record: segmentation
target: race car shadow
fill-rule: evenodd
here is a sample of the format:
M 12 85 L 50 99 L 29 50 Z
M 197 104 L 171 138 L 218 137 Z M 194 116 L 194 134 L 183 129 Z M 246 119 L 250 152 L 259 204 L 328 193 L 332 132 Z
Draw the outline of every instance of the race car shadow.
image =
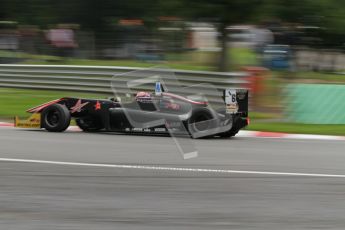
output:
M 20 131 L 35 132 L 43 133 L 58 134 L 58 135 L 65 134 L 74 134 L 97 135 L 103 135 L 124 136 L 132 136 L 153 137 L 158 137 L 171 138 L 171 135 L 170 135 L 166 133 L 134 133 L 120 132 L 112 131 L 114 132 L 104 131 L 90 132 L 86 132 L 79 130 L 67 130 L 63 132 L 50 132 L 43 129 L 20 129 Z M 206 136 L 208 137 L 204 137 L 196 139 L 194 140 L 211 140 L 209 139 L 216 140 L 230 140 L 228 139 L 234 140 L 239 139 L 234 137 L 230 137 L 210 136 Z M 181 138 L 192 139 L 189 135 L 182 134 L 178 134 L 174 136 L 177 138 Z

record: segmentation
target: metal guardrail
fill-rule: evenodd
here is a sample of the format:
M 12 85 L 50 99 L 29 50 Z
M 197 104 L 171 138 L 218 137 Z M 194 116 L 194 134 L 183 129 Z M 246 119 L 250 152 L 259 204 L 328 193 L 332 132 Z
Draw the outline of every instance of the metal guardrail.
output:
M 219 93 L 214 93 L 214 90 L 210 90 L 209 84 L 220 90 L 230 87 L 241 87 L 248 82 L 244 79 L 249 74 L 244 72 L 233 72 L 229 73 L 202 71 L 190 71 L 166 69 L 121 67 L 99 66 L 43 65 L 0 64 L 0 87 L 36 89 L 55 90 L 85 92 L 107 94 L 112 95 L 111 84 L 119 85 L 119 93 L 127 93 L 128 89 L 124 87 L 129 80 L 134 80 L 138 78 L 137 74 L 143 72 L 148 71 L 154 73 L 160 73 L 169 77 L 164 78 L 170 86 L 169 90 L 178 93 L 186 93 L 186 90 L 181 85 L 188 87 L 194 86 L 187 92 L 190 94 L 197 94 L 201 92 L 211 99 L 215 97 L 219 97 Z M 152 90 L 152 86 L 141 85 L 137 90 Z M 178 81 L 177 85 L 175 81 L 170 82 L 169 75 L 173 73 Z

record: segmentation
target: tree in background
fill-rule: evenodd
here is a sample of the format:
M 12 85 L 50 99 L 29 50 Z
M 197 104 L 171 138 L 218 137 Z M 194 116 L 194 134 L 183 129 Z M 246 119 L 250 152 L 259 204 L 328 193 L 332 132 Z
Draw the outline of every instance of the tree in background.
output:
M 293 23 L 301 25 L 303 27 L 308 27 L 311 31 L 311 36 L 315 36 L 316 39 L 310 45 L 318 47 L 327 47 L 327 48 L 343 46 L 345 37 L 345 1 L 327 0 L 291 0 L 287 2 L 284 0 L 265 0 L 260 8 L 260 14 L 267 19 L 276 19 L 285 22 Z M 309 31 L 303 31 L 307 33 Z
M 229 66 L 228 47 L 228 31 L 226 28 L 230 25 L 241 23 L 247 23 L 254 19 L 258 12 L 259 7 L 262 2 L 262 0 L 214 0 L 211 1 L 207 0 L 185 0 L 184 8 L 186 17 L 191 20 L 202 21 L 209 21 L 213 22 L 216 26 L 220 35 L 221 53 L 219 63 L 219 71 L 227 71 Z
M 27 24 L 36 25 L 43 29 L 61 23 L 68 23 L 79 24 L 83 30 L 89 30 L 94 32 L 97 38 L 102 38 L 107 35 L 105 32 L 110 31 L 115 24 L 117 20 L 124 18 L 129 19 L 142 19 L 145 25 L 153 30 L 158 26 L 157 19 L 161 16 L 175 16 L 183 18 L 190 21 L 195 21 L 212 22 L 217 28 L 220 35 L 221 51 L 219 66 L 219 70 L 226 71 L 229 63 L 227 42 L 228 34 L 227 26 L 234 24 L 239 24 L 250 23 L 256 24 L 263 20 L 277 19 L 286 22 L 300 24 L 308 24 L 321 28 L 319 35 L 323 42 L 323 45 L 328 47 L 344 45 L 345 32 L 344 28 L 345 24 L 345 2 L 333 0 L 213 0 L 130 0 L 123 1 L 107 0 L 13 0 L 0 0 L 0 20 L 17 21 L 19 25 Z

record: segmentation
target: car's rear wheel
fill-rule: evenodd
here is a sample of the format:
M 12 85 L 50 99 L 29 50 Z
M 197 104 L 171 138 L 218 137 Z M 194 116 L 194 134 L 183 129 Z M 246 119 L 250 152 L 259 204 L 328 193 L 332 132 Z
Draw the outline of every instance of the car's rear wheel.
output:
M 219 134 L 220 137 L 223 138 L 229 138 L 235 136 L 240 130 L 242 126 L 240 126 L 240 125 L 242 121 L 243 120 L 239 117 L 235 117 L 235 116 L 231 119 L 233 119 L 232 124 L 233 122 L 232 128 L 229 130 L 225 132 Z
M 222 138 L 229 138 L 235 136 L 239 131 L 238 129 L 232 130 L 232 129 L 228 131 L 220 134 L 218 135 Z
M 194 109 L 191 117 L 189 118 L 188 123 L 188 130 L 191 136 L 194 137 L 195 137 L 194 133 L 195 134 L 204 132 L 211 128 L 211 123 L 206 121 L 212 120 L 214 117 L 210 110 L 206 108 L 197 108 L 199 109 Z M 209 135 L 205 134 L 200 137 L 209 137 Z
M 70 124 L 71 116 L 70 112 L 69 111 L 66 106 L 59 104 L 53 104 L 44 109 L 41 115 L 42 127 L 51 132 L 62 132 L 66 130 Z
M 76 123 L 80 129 L 84 131 L 85 132 L 95 132 L 100 130 L 104 128 L 102 123 L 99 119 L 92 117 L 81 117 L 83 118 L 78 118 L 76 119 Z

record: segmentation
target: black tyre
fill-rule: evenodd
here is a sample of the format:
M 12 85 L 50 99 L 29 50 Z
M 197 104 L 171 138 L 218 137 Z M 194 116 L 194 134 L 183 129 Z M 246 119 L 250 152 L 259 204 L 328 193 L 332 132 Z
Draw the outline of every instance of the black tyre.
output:
M 66 107 L 66 106 L 59 104 L 53 104 L 44 109 L 41 115 L 42 124 L 42 128 L 44 128 L 48 131 L 53 132 L 62 132 L 66 130 L 70 124 L 71 116 L 70 112 L 69 111 Z
M 187 128 L 191 136 L 194 137 L 194 135 L 192 134 L 204 132 L 210 129 L 212 125 L 211 124 L 207 122 L 202 122 L 205 121 L 211 120 L 215 117 L 214 116 L 210 110 L 206 108 L 196 108 L 198 109 L 194 109 L 192 115 L 189 119 L 187 123 L 188 127 Z M 210 136 L 208 135 L 204 135 L 206 136 L 202 136 L 203 138 L 208 137 Z
M 234 136 L 240 131 L 236 129 L 237 130 L 232 130 L 232 129 L 228 131 L 220 134 L 218 135 L 222 138 L 229 138 Z
M 222 138 L 229 138 L 235 136 L 239 131 L 241 127 L 239 126 L 240 118 L 238 117 L 234 117 L 232 118 L 233 122 L 232 120 L 233 125 L 231 129 L 226 132 L 221 133 L 218 135 Z
M 84 117 L 82 118 L 78 118 L 76 119 L 76 123 L 80 129 L 81 129 L 85 132 L 95 132 L 100 130 L 104 128 L 103 125 L 99 119 L 92 117 Z

